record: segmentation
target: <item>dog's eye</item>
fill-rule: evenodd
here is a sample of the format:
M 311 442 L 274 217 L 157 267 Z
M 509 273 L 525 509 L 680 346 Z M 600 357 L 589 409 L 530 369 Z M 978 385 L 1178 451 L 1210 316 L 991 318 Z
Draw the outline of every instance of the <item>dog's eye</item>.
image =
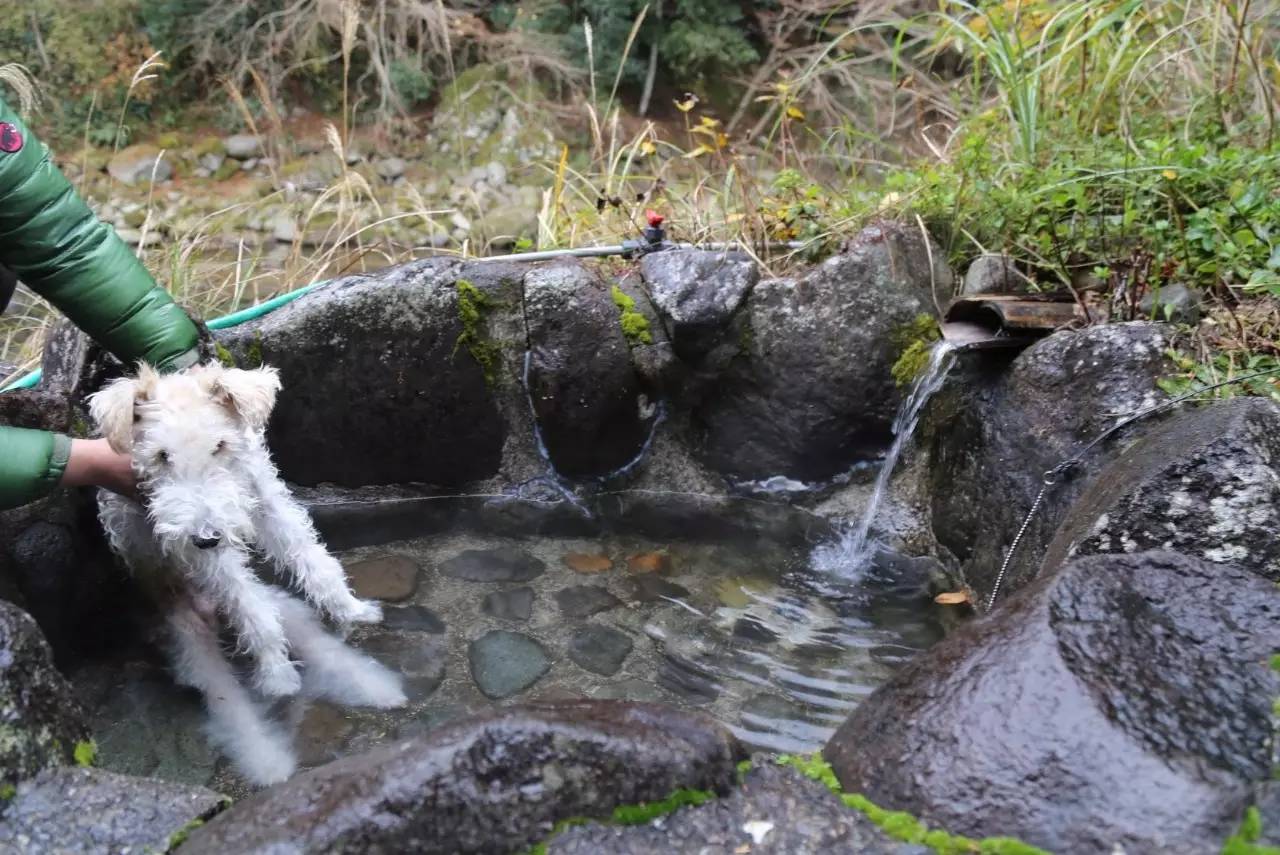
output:
M 224 440 L 220 440 L 217 444 L 213 452 L 214 456 L 226 450 L 227 446 L 227 442 Z

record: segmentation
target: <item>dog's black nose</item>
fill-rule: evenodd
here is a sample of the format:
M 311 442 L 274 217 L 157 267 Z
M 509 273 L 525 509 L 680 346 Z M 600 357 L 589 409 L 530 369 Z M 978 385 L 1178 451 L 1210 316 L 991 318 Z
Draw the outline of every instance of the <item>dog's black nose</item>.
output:
M 220 543 L 221 538 L 218 536 L 194 536 L 192 539 L 195 546 L 200 549 L 205 550 L 215 547 Z

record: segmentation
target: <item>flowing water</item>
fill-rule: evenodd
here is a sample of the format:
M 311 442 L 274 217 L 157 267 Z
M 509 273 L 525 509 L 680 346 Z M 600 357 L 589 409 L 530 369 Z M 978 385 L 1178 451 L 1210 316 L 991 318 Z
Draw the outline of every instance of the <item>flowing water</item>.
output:
M 944 613 L 929 600 L 924 579 L 866 578 L 857 597 L 828 600 L 812 591 L 805 544 L 787 547 L 764 535 L 663 542 L 612 534 L 589 539 L 524 538 L 452 533 L 350 550 L 340 555 L 358 591 L 385 600 L 386 622 L 354 631 L 348 641 L 404 675 L 411 704 L 391 712 L 354 709 L 302 698 L 275 704 L 271 714 L 290 732 L 303 767 L 312 766 L 497 705 L 530 700 L 575 697 L 651 700 L 706 711 L 756 749 L 804 753 L 818 749 L 855 706 L 907 660 L 942 637 Z M 141 645 L 77 668 L 71 678 L 90 715 L 102 765 L 111 770 L 202 783 L 233 794 L 246 791 L 227 764 L 206 743 L 199 695 L 175 686 L 153 649 Z
M 933 345 L 926 370 L 917 378 L 910 393 L 901 406 L 892 425 L 894 440 L 881 465 L 871 497 L 857 526 L 849 529 L 835 542 L 817 547 L 812 556 L 812 567 L 821 574 L 835 576 L 848 580 L 858 578 L 871 564 L 879 545 L 871 537 L 873 527 L 899 458 L 913 435 L 925 405 L 943 384 L 955 360 L 955 346 L 943 339 Z

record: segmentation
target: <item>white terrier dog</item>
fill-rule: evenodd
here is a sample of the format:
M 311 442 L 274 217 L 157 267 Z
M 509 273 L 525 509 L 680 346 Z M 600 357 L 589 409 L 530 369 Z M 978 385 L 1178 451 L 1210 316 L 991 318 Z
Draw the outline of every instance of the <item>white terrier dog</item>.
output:
M 269 723 L 225 656 L 219 641 L 219 617 L 226 620 L 241 651 L 253 661 L 253 687 L 265 697 L 291 696 L 301 690 L 347 704 L 389 708 L 406 703 L 397 675 L 326 632 L 310 608 L 281 589 L 260 581 L 250 562 L 256 550 L 292 581 L 314 607 L 341 624 L 381 621 L 379 605 L 357 599 L 349 589 L 342 566 L 321 544 L 308 516 L 282 483 L 265 445 L 264 428 L 281 384 L 275 369 L 238 370 L 212 363 L 165 377 L 142 365 L 136 378 L 118 379 L 90 398 L 91 415 L 114 450 L 131 454 L 142 503 L 101 490 L 99 514 L 112 546 L 165 613 L 168 646 L 178 681 L 202 692 L 210 712 L 210 735 L 249 781 L 263 785 L 288 778 L 296 766 L 287 738 Z M 290 651 L 305 665 L 301 676 L 290 656 Z

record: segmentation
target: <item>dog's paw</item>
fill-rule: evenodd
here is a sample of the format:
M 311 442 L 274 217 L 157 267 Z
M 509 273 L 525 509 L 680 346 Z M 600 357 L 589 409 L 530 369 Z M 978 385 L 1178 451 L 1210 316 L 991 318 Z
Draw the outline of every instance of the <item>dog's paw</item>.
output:
M 257 687 L 263 694 L 269 697 L 285 697 L 297 694 L 301 688 L 301 677 L 295 665 L 287 659 L 279 662 L 263 663 L 256 669 L 255 680 Z
M 382 607 L 376 602 L 352 598 L 349 602 L 332 610 L 332 617 L 340 623 L 345 624 L 356 623 L 373 624 L 380 623 L 383 619 Z

